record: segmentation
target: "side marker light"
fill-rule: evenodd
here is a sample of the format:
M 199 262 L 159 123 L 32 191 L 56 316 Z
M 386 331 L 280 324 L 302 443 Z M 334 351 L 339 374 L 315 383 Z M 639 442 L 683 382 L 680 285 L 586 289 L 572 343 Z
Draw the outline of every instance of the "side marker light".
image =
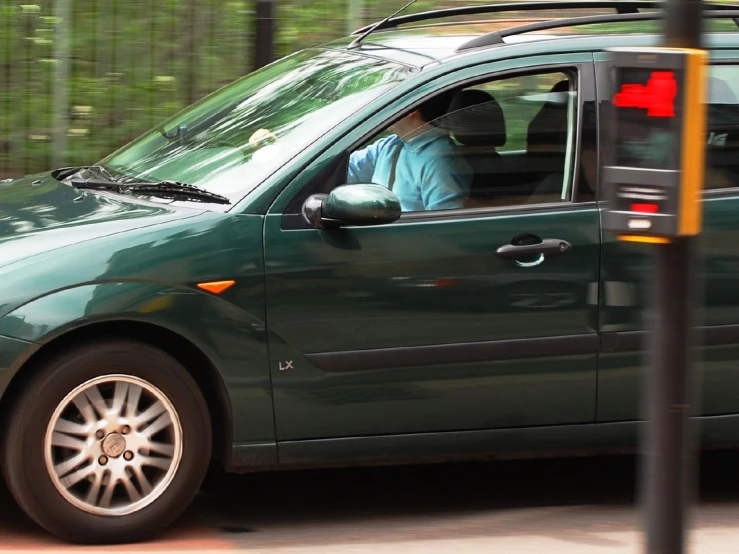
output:
M 235 284 L 235 280 L 228 280 L 226 281 L 220 281 L 200 283 L 197 286 L 201 289 L 205 290 L 214 294 L 219 294 L 226 290 Z

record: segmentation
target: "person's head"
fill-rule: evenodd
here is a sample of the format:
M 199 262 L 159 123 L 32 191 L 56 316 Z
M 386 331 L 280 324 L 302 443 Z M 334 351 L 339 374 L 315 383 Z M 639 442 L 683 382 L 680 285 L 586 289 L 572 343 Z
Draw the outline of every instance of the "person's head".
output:
M 390 127 L 391 131 L 402 137 L 427 124 L 432 122 L 446 114 L 452 97 L 451 92 L 433 97 L 422 104 Z

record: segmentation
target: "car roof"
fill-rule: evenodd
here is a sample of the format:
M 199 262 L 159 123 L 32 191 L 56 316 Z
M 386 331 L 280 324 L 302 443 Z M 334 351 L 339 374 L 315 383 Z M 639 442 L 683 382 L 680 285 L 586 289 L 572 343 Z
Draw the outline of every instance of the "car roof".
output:
M 624 34 L 613 34 L 567 35 L 536 32 L 509 36 L 503 39 L 503 43 L 458 52 L 457 48 L 469 41 L 485 34 L 484 32 L 451 32 L 442 26 L 382 31 L 376 31 L 363 40 L 360 46 L 350 51 L 420 68 L 432 64 L 444 63 L 464 57 L 480 57 L 491 59 L 546 53 L 594 52 L 620 46 L 641 47 L 659 46 L 662 40 L 661 35 L 632 33 Z M 739 32 L 707 33 L 704 38 L 706 46 L 710 48 L 739 48 Z M 322 47 L 345 50 L 357 36 L 349 36 L 326 43 Z

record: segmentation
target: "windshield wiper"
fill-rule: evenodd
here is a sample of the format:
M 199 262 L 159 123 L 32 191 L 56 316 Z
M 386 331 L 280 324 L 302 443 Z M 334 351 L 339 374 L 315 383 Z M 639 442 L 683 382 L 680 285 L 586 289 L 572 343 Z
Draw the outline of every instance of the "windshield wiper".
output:
M 104 190 L 111 190 L 121 193 L 131 192 L 148 194 L 152 196 L 177 200 L 185 200 L 217 203 L 224 204 L 232 204 L 228 198 L 191 185 L 175 181 L 147 182 L 133 182 L 123 183 L 101 179 L 76 177 L 71 179 L 70 183 L 75 187 L 81 189 Z
M 91 173 L 95 173 L 104 179 L 111 182 L 115 182 L 116 178 L 111 175 L 104 167 L 97 165 L 91 166 L 66 167 L 53 170 L 51 174 L 56 180 L 62 181 L 75 174 L 84 171 Z

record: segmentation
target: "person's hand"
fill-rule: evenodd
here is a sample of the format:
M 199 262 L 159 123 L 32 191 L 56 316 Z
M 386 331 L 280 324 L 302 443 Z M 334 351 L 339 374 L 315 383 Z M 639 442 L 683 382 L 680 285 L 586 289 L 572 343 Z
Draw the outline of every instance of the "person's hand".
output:
M 275 135 L 268 129 L 261 128 L 254 132 L 249 139 L 249 143 L 251 147 L 257 148 L 277 141 L 277 136 Z
M 259 163 L 268 162 L 279 154 L 279 146 L 276 144 L 278 140 L 276 135 L 269 130 L 262 128 L 253 133 L 249 139 L 249 145 L 256 149 L 252 157 L 252 160 Z

